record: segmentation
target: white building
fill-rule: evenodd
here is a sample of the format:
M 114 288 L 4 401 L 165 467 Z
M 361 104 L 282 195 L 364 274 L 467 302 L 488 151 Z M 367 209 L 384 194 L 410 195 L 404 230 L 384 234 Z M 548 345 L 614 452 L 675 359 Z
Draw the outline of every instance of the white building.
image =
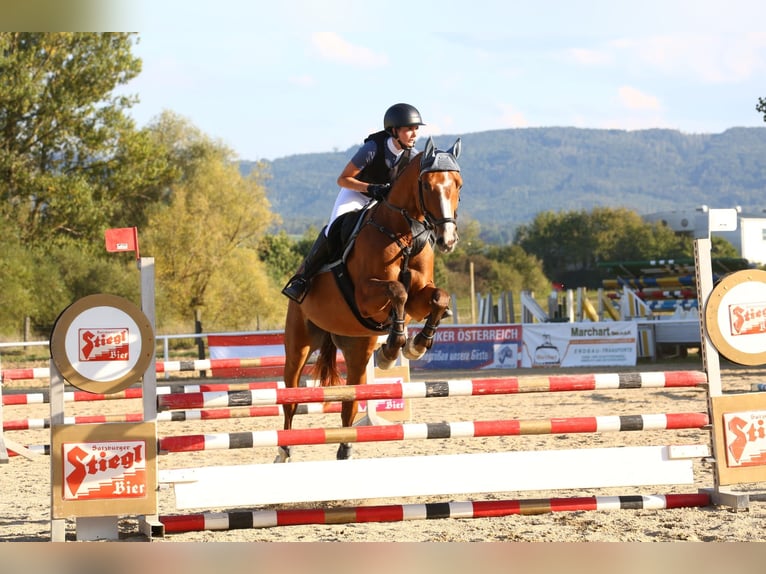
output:
M 766 265 L 766 210 L 745 212 L 737 206 L 737 229 L 733 231 L 713 231 L 712 233 L 729 241 L 737 250 L 741 257 L 758 265 Z M 676 210 L 649 214 L 642 217 L 647 221 L 652 222 L 662 221 L 675 232 L 686 232 L 693 234 L 699 229 L 704 229 L 706 219 L 703 214 L 707 209 L 707 205 L 696 209 Z

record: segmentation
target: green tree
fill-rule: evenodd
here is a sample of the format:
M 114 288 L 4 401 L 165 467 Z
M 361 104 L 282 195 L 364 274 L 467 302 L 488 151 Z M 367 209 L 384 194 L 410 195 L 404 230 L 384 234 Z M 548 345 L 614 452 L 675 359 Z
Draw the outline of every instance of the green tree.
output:
M 30 265 L 31 257 L 28 248 L 22 244 L 16 234 L 16 229 L 9 225 L 7 221 L 0 218 L 0 251 L 4 254 L 0 258 L 0 333 L 11 334 L 16 337 L 23 335 L 23 324 L 24 318 L 30 315 L 35 308 L 35 298 L 33 276 L 34 266 Z
M 766 98 L 760 97 L 758 98 L 758 102 L 756 105 L 756 111 L 763 114 L 763 118 L 766 123 Z
M 36 33 L 2 32 L 0 36 L 0 125 L 0 191 L 4 200 L 1 214 L 20 228 L 21 241 L 49 243 L 60 238 L 94 239 L 108 226 L 114 206 L 126 190 L 122 186 L 109 185 L 111 176 L 117 171 L 128 168 L 117 153 L 134 132 L 133 121 L 124 113 L 135 101 L 135 97 L 114 94 L 115 88 L 128 82 L 140 72 L 142 62 L 131 54 L 132 34 L 118 33 Z
M 549 211 L 538 214 L 530 225 L 521 225 L 516 232 L 515 242 L 527 252 L 542 260 L 545 275 L 555 281 L 565 283 L 567 287 L 575 286 L 598 287 L 601 278 L 596 271 L 599 262 L 607 261 L 675 258 L 690 255 L 682 239 L 666 226 L 644 222 L 638 213 L 624 208 L 597 208 L 589 212 L 584 210 L 554 213 Z
M 269 274 L 275 283 L 282 284 L 286 282 L 298 268 L 308 251 L 302 253 L 298 244 L 290 239 L 285 230 L 280 230 L 279 233 L 266 235 L 260 243 L 258 252 L 261 260 L 266 266 Z
M 460 241 L 452 254 L 445 256 L 437 255 L 435 262 L 435 283 L 457 297 L 461 308 L 460 319 L 465 321 L 468 316 L 465 310 L 470 308 L 471 283 L 471 267 L 473 267 L 473 280 L 476 293 L 491 294 L 498 295 L 506 290 L 513 293 L 517 303 L 522 289 L 548 294 L 550 282 L 543 272 L 541 263 L 537 258 L 528 254 L 518 245 L 488 245 L 482 239 L 482 229 L 478 222 L 470 220 L 460 222 Z
M 245 178 L 240 173 L 231 150 L 207 137 L 187 121 L 166 111 L 153 125 L 158 141 L 175 156 L 173 162 L 180 166 L 180 178 L 169 187 L 167 203 L 156 204 L 151 212 L 148 226 L 143 235 L 144 251 L 155 255 L 158 302 L 158 315 L 168 324 L 173 321 L 187 324 L 193 318 L 200 321 L 204 309 L 208 329 L 252 326 L 259 321 L 274 321 L 280 309 L 263 303 L 271 299 L 278 301 L 275 287 L 269 280 L 265 266 L 258 257 L 259 244 L 274 219 L 257 169 Z

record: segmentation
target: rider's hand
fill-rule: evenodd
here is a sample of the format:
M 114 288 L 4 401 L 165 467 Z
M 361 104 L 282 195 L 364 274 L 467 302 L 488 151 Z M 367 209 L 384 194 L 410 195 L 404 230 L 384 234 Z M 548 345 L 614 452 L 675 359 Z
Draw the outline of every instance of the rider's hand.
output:
M 391 188 L 390 184 L 368 184 L 366 194 L 373 199 L 380 201 L 384 200 Z

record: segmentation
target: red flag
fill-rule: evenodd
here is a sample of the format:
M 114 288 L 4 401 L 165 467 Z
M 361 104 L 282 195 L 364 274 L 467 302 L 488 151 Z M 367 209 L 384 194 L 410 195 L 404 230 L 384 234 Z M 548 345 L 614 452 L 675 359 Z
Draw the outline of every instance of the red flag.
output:
M 137 233 L 137 227 L 131 227 L 129 228 L 115 228 L 105 230 L 105 236 L 106 250 L 109 252 L 115 252 L 136 251 L 136 259 L 139 259 L 139 251 Z

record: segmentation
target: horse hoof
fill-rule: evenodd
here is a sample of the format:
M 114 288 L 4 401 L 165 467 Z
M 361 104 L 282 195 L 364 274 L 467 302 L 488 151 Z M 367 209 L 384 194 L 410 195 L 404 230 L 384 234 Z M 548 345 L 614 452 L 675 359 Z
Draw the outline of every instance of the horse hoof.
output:
M 416 360 L 420 359 L 424 354 L 428 350 L 424 348 L 422 351 L 418 351 L 414 344 L 414 337 L 410 337 L 407 341 L 402 351 L 403 355 L 409 360 Z
M 283 447 L 279 446 L 278 449 L 278 453 L 273 463 L 283 463 L 290 462 L 290 451 L 289 447 Z
M 348 460 L 352 458 L 352 446 L 349 444 L 341 443 L 338 449 L 336 456 L 336 460 Z
M 388 359 L 384 354 L 381 347 L 375 351 L 376 366 L 382 370 L 388 370 L 393 366 L 397 359 Z

